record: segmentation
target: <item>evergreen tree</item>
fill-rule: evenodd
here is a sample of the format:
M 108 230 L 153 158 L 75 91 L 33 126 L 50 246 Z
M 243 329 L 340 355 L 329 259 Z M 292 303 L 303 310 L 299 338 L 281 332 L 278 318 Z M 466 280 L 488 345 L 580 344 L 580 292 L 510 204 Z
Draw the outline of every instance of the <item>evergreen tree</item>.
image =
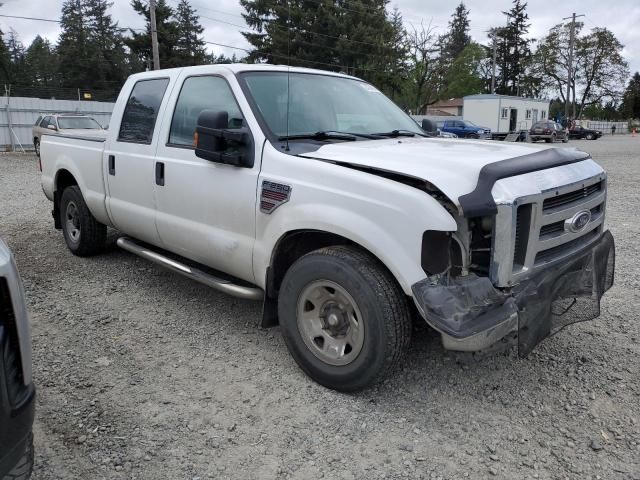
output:
M 126 56 L 123 37 L 117 22 L 113 22 L 112 17 L 106 12 L 114 4 L 106 0 L 86 0 L 86 6 L 87 16 L 85 20 L 90 32 L 90 46 L 91 62 L 95 67 L 94 73 L 95 79 L 94 85 L 108 89 L 119 88 L 126 79 L 129 72 L 126 63 Z
M 6 44 L 4 40 L 4 33 L 0 29 L 0 82 L 4 84 L 5 83 L 9 83 L 11 74 L 11 62 L 9 52 Z M 1 94 L 5 94 L 2 90 Z M 2 88 L 1 84 L 0 88 Z
M 246 12 L 242 15 L 253 32 L 242 32 L 254 49 L 247 58 L 251 61 L 265 61 L 269 63 L 280 63 L 345 72 L 356 75 L 381 85 L 389 80 L 389 66 L 397 63 L 397 55 L 393 48 L 399 32 L 386 10 L 387 0 L 328 0 L 324 2 L 312 2 L 305 0 L 239 0 Z
M 177 38 L 175 54 L 179 57 L 181 65 L 186 66 L 203 64 L 207 62 L 207 55 L 204 41 L 200 36 L 204 30 L 200 24 L 198 16 L 187 0 L 180 0 L 175 13 L 175 18 L 177 25 Z
M 176 22 L 173 18 L 174 12 L 165 0 L 157 0 L 156 5 L 156 27 L 158 39 L 160 68 L 169 68 L 181 66 L 181 59 L 175 53 L 178 40 L 178 27 Z M 139 33 L 132 30 L 130 38 L 124 39 L 131 52 L 131 61 L 134 68 L 153 68 L 151 44 L 151 36 L 150 13 L 148 1 L 140 0 L 132 0 L 131 5 L 136 12 L 145 18 L 146 22 L 145 33 Z
M 513 7 L 507 12 L 503 12 L 508 18 L 507 26 L 497 30 L 497 64 L 500 69 L 500 75 L 496 84 L 496 93 L 511 95 L 517 95 L 525 93 L 521 88 L 527 68 L 531 60 L 531 40 L 525 37 L 530 27 L 528 14 L 526 12 L 527 3 L 520 0 L 513 0 Z
M 60 85 L 58 58 L 55 50 L 47 39 L 43 39 L 40 35 L 37 35 L 31 44 L 26 50 L 25 55 L 26 79 L 34 86 L 52 87 Z
M 453 63 L 456 59 L 471 42 L 471 38 L 469 34 L 470 25 L 469 16 L 470 12 L 466 7 L 462 1 L 452 15 L 448 25 L 449 29 L 443 40 L 444 45 L 443 50 L 443 54 L 447 63 Z
M 90 53 L 90 31 L 84 20 L 88 13 L 85 0 L 65 0 L 62 5 L 61 24 L 62 31 L 59 38 L 57 49 L 60 70 L 63 80 L 63 86 L 74 88 L 91 88 L 94 80 L 92 67 L 96 66 L 90 60 L 98 55 Z
M 10 29 L 6 43 L 6 47 L 9 59 L 9 73 L 8 77 L 9 83 L 14 83 L 19 82 L 23 84 L 25 83 L 26 72 L 25 55 L 25 49 L 18 37 L 17 33 L 12 29 Z
M 622 107 L 621 109 L 624 117 L 630 119 L 640 119 L 640 72 L 636 72 L 633 77 L 629 82 L 624 94 Z

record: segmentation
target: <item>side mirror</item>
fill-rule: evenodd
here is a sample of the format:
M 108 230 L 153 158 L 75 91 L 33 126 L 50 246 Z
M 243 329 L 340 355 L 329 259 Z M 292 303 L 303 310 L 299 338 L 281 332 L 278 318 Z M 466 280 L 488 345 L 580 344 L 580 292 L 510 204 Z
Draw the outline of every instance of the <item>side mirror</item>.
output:
M 422 122 L 422 128 L 425 132 L 435 134 L 437 134 L 437 127 L 436 123 L 428 119 L 423 119 Z
M 56 126 L 51 124 L 47 125 L 47 128 L 51 130 L 56 131 L 58 130 Z
M 248 128 L 228 128 L 228 112 L 224 111 L 203 110 L 198 116 L 195 135 L 195 152 L 196 156 L 210 161 L 242 167 L 249 168 L 253 167 L 253 153 L 250 147 L 251 140 Z

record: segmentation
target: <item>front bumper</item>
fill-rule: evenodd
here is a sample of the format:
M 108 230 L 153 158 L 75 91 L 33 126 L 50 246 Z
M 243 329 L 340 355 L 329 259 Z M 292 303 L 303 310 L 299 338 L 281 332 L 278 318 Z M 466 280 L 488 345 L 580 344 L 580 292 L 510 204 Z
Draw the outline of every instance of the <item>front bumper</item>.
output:
M 517 340 L 519 354 L 524 357 L 541 341 L 569 324 L 596 318 L 600 313 L 600 299 L 613 284 L 615 264 L 615 249 L 613 236 L 607 230 L 593 242 L 569 257 L 549 265 L 511 289 L 496 289 L 488 278 L 471 275 L 463 277 L 433 279 L 428 277 L 412 286 L 414 300 L 418 309 L 429 325 L 442 334 L 443 344 L 446 349 L 465 351 L 478 351 L 488 349 L 500 341 L 512 338 Z

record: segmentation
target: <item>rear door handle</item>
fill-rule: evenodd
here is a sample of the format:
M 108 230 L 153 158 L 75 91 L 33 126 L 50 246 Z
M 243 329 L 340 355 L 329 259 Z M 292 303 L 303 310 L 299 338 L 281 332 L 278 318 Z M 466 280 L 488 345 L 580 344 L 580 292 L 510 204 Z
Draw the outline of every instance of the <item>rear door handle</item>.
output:
M 110 175 L 115 175 L 115 156 L 113 155 L 109 155 L 108 158 L 108 170 Z
M 163 162 L 156 162 L 155 171 L 155 176 L 156 184 L 160 186 L 164 186 L 165 184 L 164 171 L 164 166 L 165 166 Z

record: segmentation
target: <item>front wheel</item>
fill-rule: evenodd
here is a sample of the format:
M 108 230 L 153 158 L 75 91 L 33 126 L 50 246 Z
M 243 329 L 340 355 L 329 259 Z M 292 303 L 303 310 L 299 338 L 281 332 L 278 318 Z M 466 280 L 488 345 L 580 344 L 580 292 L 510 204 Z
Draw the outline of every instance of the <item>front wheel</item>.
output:
M 78 186 L 70 186 L 63 191 L 60 202 L 60 217 L 64 238 L 69 249 L 74 255 L 81 256 L 89 256 L 97 254 L 104 248 L 106 240 L 106 226 L 97 221 L 90 212 L 84 200 L 81 192 Z
M 592 140 L 594 139 L 594 135 L 590 133 L 585 136 L 586 140 Z
M 27 443 L 25 451 L 20 459 L 13 469 L 4 476 L 0 480 L 26 480 L 30 478 L 32 473 L 34 460 L 33 439 L 33 435 L 30 433 Z
M 40 156 L 40 142 L 38 138 L 34 139 L 34 147 L 35 153 L 39 158 Z
M 315 381 L 329 388 L 341 391 L 358 391 L 380 380 L 400 362 L 410 342 L 411 318 L 407 299 L 393 277 L 375 257 L 356 248 L 345 246 L 335 246 L 314 251 L 298 259 L 285 275 L 279 292 L 278 311 L 284 340 L 291 354 L 302 370 Z

